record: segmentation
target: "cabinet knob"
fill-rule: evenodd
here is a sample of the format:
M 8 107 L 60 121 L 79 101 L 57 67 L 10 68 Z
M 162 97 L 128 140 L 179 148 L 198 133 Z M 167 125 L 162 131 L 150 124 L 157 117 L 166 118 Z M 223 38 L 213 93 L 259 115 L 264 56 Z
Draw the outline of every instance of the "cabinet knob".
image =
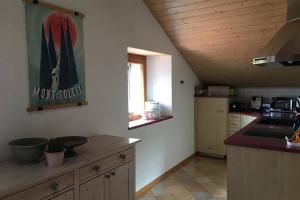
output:
M 126 159 L 126 154 L 120 154 L 120 158 L 124 160 Z
M 108 175 L 104 176 L 108 179 L 110 178 L 110 175 Z
M 117 174 L 115 172 L 111 172 L 111 175 L 114 176 Z
M 59 190 L 59 185 L 56 183 L 55 183 L 51 185 L 52 190 L 55 192 Z
M 94 171 L 99 172 L 100 170 L 100 166 L 94 166 L 94 169 L 93 167 Z

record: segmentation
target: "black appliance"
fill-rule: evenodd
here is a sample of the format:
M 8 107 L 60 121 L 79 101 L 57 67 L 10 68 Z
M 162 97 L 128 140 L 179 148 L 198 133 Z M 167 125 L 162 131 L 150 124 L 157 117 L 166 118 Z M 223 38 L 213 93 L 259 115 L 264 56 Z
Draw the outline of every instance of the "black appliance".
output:
M 273 97 L 271 102 L 270 109 L 271 112 L 291 112 L 296 111 L 296 109 L 300 107 L 300 101 L 298 97 Z
M 236 102 L 232 102 L 230 105 L 230 111 L 237 112 L 245 112 L 246 111 L 246 107 L 245 104 Z
M 285 119 L 293 119 L 295 116 L 295 112 L 300 109 L 300 98 L 296 97 L 272 97 L 271 101 L 270 108 L 269 110 L 264 110 L 263 115 L 263 116 L 267 117 Z

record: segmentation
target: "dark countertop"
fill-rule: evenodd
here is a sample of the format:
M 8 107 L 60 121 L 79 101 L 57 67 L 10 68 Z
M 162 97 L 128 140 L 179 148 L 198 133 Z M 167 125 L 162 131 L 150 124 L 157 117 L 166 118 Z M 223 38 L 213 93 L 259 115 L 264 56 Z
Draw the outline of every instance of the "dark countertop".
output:
M 233 111 L 229 111 L 229 114 L 240 114 L 247 115 L 255 117 L 258 117 L 259 119 L 260 115 L 261 117 L 260 112 L 256 111 L 245 111 L 241 112 Z
M 256 113 L 246 113 L 252 116 L 256 116 L 258 118 L 257 119 L 253 121 L 253 122 L 246 126 L 230 137 L 225 140 L 224 142 L 226 145 L 241 146 L 253 148 L 281 151 L 285 152 L 300 153 L 300 148 L 298 147 L 288 147 L 286 143 L 285 139 L 283 139 L 264 137 L 250 136 L 244 135 L 244 133 L 252 128 L 263 126 L 256 123 L 261 119 L 260 114 Z M 270 129 L 275 127 L 277 126 L 271 125 L 263 125 L 264 128 L 270 128 Z

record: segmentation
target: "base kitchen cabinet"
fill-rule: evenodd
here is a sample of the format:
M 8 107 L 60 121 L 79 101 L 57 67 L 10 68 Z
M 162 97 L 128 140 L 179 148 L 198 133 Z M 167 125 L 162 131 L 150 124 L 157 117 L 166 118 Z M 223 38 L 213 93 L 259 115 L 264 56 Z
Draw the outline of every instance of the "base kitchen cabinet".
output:
M 228 137 L 229 137 L 237 132 L 241 129 L 249 124 L 254 121 L 257 117 L 248 115 L 249 114 L 237 113 L 229 113 L 228 122 Z
M 67 158 L 63 166 L 56 168 L 48 168 L 44 163 L 25 165 L 18 165 L 9 161 L 0 163 L 0 167 L 1 171 L 0 176 L 1 183 L 0 188 L 0 200 L 135 200 L 135 143 L 139 142 L 139 139 L 115 137 L 117 136 L 100 135 L 90 138 L 88 143 L 76 149 L 78 156 L 73 158 Z
M 199 97 L 195 98 L 195 118 L 196 116 L 195 123 L 196 121 L 195 128 L 195 136 L 197 141 L 196 148 L 199 153 L 203 153 L 222 156 L 226 155 L 226 149 L 224 143 L 225 138 L 226 140 L 228 129 L 228 98 Z

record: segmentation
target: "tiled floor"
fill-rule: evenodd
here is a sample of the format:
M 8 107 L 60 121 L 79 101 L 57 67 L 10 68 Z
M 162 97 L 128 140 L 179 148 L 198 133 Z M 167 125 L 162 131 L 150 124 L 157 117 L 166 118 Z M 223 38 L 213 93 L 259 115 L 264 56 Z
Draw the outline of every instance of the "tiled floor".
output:
M 156 185 L 149 191 L 137 200 L 227 200 L 227 192 L 226 165 L 225 161 L 220 159 L 215 159 L 204 157 L 199 157 L 197 156 L 183 167 L 175 172 L 173 174 Z

